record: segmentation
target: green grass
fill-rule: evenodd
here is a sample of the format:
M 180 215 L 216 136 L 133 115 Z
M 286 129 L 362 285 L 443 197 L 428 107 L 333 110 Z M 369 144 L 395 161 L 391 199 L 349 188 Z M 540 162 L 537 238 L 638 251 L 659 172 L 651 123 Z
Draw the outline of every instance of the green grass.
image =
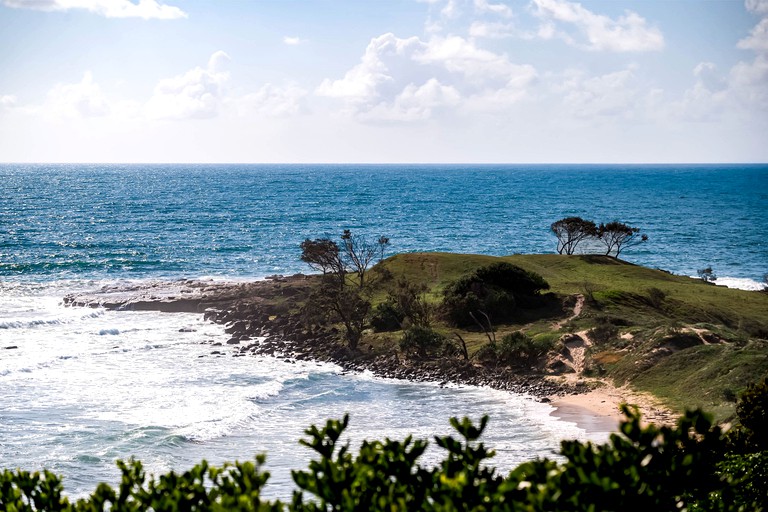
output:
M 402 278 L 429 286 L 428 300 L 438 303 L 446 286 L 466 273 L 498 261 L 505 261 L 541 275 L 551 285 L 551 292 L 562 297 L 577 294 L 585 295 L 588 300 L 582 315 L 559 332 L 552 332 L 553 318 L 533 320 L 528 324 L 497 325 L 497 339 L 514 330 L 523 329 L 531 336 L 541 336 L 554 339 L 566 331 L 585 330 L 606 322 L 617 326 L 621 333 L 632 333 L 636 339 L 601 347 L 593 347 L 592 354 L 602 354 L 606 361 L 607 375 L 654 394 L 678 411 L 691 406 L 702 406 L 716 413 L 720 420 L 733 415 L 733 397 L 743 390 L 747 384 L 768 375 L 768 350 L 764 341 L 768 338 L 768 294 L 715 286 L 696 279 L 671 274 L 603 256 L 579 255 L 514 255 L 502 257 L 445 253 L 412 253 L 393 256 L 379 264 L 395 279 Z M 659 337 L 686 327 L 694 327 L 712 332 L 726 343 L 684 348 L 664 357 L 651 357 L 653 350 L 658 347 Z M 460 331 L 472 353 L 480 349 L 488 340 L 482 332 Z M 374 303 L 386 295 L 385 286 L 381 286 L 373 295 Z M 438 330 L 450 337 L 457 330 L 437 325 Z M 650 358 L 654 361 L 649 367 L 637 363 Z

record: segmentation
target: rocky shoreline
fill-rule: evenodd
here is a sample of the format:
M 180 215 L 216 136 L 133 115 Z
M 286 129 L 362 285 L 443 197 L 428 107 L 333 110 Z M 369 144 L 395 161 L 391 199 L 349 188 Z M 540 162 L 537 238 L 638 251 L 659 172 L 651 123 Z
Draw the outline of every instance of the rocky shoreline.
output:
M 212 342 L 212 355 L 242 357 L 249 355 L 267 355 L 281 358 L 335 363 L 346 371 L 355 372 L 369 371 L 379 377 L 458 385 L 486 386 L 495 389 L 530 395 L 542 401 L 549 401 L 549 397 L 588 392 L 589 388 L 583 384 L 558 384 L 537 373 L 521 373 L 506 367 L 490 367 L 455 358 L 431 360 L 414 360 L 402 358 L 396 351 L 377 352 L 365 346 L 353 353 L 344 344 L 337 328 L 320 326 L 306 327 L 296 313 L 291 313 L 291 306 L 308 294 L 317 276 L 298 274 L 289 277 L 272 276 L 260 281 L 237 283 L 189 280 L 173 281 L 156 281 L 138 284 L 111 285 L 89 293 L 70 294 L 63 298 L 66 305 L 74 307 L 102 307 L 112 310 L 133 310 L 202 313 L 205 319 L 225 326 L 225 331 L 230 337 L 226 343 Z

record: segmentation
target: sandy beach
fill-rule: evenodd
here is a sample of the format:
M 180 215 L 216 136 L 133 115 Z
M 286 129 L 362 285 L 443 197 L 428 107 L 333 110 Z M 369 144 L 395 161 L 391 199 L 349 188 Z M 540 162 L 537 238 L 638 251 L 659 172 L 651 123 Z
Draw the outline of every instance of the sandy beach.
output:
M 563 420 L 573 422 L 593 435 L 605 434 L 606 438 L 609 433 L 616 432 L 619 424 L 623 417 L 620 411 L 621 404 L 626 403 L 638 406 L 642 415 L 644 423 L 651 423 L 659 425 L 673 425 L 677 419 L 677 415 L 660 403 L 658 399 L 646 393 L 640 393 L 625 387 L 619 388 L 601 380 L 600 386 L 586 393 L 550 397 L 552 405 L 556 408 L 551 414 Z

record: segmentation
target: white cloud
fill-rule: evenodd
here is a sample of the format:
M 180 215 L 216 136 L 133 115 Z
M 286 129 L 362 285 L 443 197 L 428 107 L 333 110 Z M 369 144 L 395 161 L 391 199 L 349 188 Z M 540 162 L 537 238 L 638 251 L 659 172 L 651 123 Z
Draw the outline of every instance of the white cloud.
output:
M 759 14 L 768 14 L 768 0 L 745 0 L 745 7 L 750 11 Z
M 749 49 L 760 52 L 768 52 L 768 17 L 764 17 L 752 30 L 749 36 L 739 41 L 737 46 L 742 49 Z
M 363 119 L 416 120 L 428 118 L 438 110 L 438 106 L 460 110 L 465 107 L 472 109 L 495 109 L 508 107 L 523 97 L 537 74 L 532 66 L 514 64 L 505 56 L 478 47 L 475 42 L 458 36 L 436 37 L 423 41 L 416 37 L 401 39 L 390 33 L 372 39 L 359 63 L 337 80 L 325 79 L 316 90 L 317 95 L 345 100 L 349 112 Z
M 284 36 L 283 39 L 283 43 L 290 46 L 294 46 L 299 45 L 305 42 L 306 41 L 300 38 L 301 37 L 291 36 Z
M 428 119 L 433 116 L 433 111 L 440 108 L 457 106 L 461 99 L 461 95 L 454 87 L 441 84 L 437 79 L 432 78 L 422 85 L 408 84 L 394 100 L 393 104 L 380 103 L 361 115 L 361 119 L 377 121 L 416 121 Z
M 561 94 L 564 107 L 575 116 L 581 118 L 610 117 L 633 118 L 637 116 L 636 108 L 640 93 L 633 83 L 635 77 L 634 68 L 630 67 L 619 71 L 591 77 L 577 71 L 567 71 L 562 86 L 556 87 L 555 91 Z
M 600 51 L 627 52 L 659 51 L 664 47 L 664 37 L 659 29 L 648 26 L 645 19 L 632 11 L 625 11 L 624 15 L 615 20 L 603 15 L 593 13 L 578 3 L 565 0 L 533 0 L 536 15 L 542 19 L 545 28 L 542 33 L 546 39 L 556 35 L 563 38 L 566 42 L 590 50 Z M 587 40 L 586 44 L 577 42 L 568 32 L 557 32 L 553 25 L 556 21 L 575 27 Z
M 93 81 L 92 72 L 86 71 L 80 83 L 70 84 L 57 84 L 48 92 L 46 103 L 43 107 L 44 112 L 63 117 L 98 117 L 105 116 L 111 112 L 109 103 L 103 94 L 99 85 Z
M 491 80 L 501 80 L 505 82 L 521 74 L 529 76 L 530 66 L 521 66 L 511 63 L 507 57 L 478 47 L 473 41 L 457 36 L 445 37 L 434 37 L 419 51 L 414 54 L 414 60 L 419 63 L 436 65 L 454 73 L 459 73 L 465 76 L 470 82 L 478 84 L 487 82 Z
M 746 109 L 750 111 L 761 110 L 768 110 L 768 55 L 763 54 L 756 57 L 755 60 L 749 63 L 741 62 L 737 64 L 732 68 L 728 77 L 728 84 L 735 99 Z
M 470 37 L 499 39 L 503 38 L 512 37 L 514 34 L 514 25 L 511 23 L 487 22 L 475 21 L 470 25 L 469 32 Z
M 0 108 L 4 109 L 6 108 L 10 108 L 16 105 L 17 101 L 17 97 L 14 95 L 0 95 Z
M 446 4 L 440 12 L 441 16 L 445 18 L 451 19 L 459 17 L 461 13 L 458 0 L 448 0 Z
M 390 33 L 388 33 L 372 39 L 365 51 L 360 63 L 346 72 L 343 78 L 336 80 L 325 79 L 316 90 L 317 95 L 339 98 L 344 98 L 351 101 L 367 102 L 378 97 L 380 93 L 379 89 L 382 84 L 395 81 L 385 60 L 409 60 L 415 49 L 424 46 L 418 38 L 400 39 Z
M 763 16 L 751 31 L 749 36 L 739 41 L 737 45 L 739 48 L 752 50 L 757 54 L 752 62 L 739 62 L 731 69 L 727 79 L 730 92 L 737 103 L 749 111 L 762 110 L 768 110 L 768 0 L 747 0 L 745 6 L 749 11 Z
M 146 19 L 171 19 L 186 18 L 187 14 L 177 7 L 159 3 L 155 0 L 139 0 L 137 4 L 129 0 L 2 0 L 3 4 L 9 7 L 30 9 L 46 11 L 65 11 L 73 9 L 81 9 L 110 18 L 125 18 L 136 17 Z
M 492 3 L 487 0 L 474 0 L 474 4 L 477 11 L 483 13 L 490 13 L 501 16 L 506 18 L 510 18 L 514 15 L 512 9 L 508 6 L 502 3 Z
M 715 64 L 710 62 L 701 62 L 695 66 L 692 73 L 696 80 L 693 86 L 687 89 L 680 100 L 670 102 L 659 117 L 663 119 L 677 121 L 709 122 L 717 120 L 727 111 L 726 107 L 728 99 L 727 84 L 720 74 Z
M 283 87 L 277 86 L 270 84 L 264 84 L 257 92 L 246 95 L 236 101 L 239 107 L 241 115 L 246 116 L 251 112 L 255 112 L 261 115 L 272 117 L 288 117 L 309 111 L 304 103 L 308 92 L 304 89 L 296 85 L 290 85 Z
M 222 102 L 223 87 L 230 75 L 224 70 L 226 63 L 231 59 L 224 51 L 217 51 L 210 58 L 206 68 L 197 67 L 181 75 L 160 81 L 155 88 L 154 93 L 145 106 L 145 112 L 150 118 L 169 119 L 196 119 L 209 118 L 217 116 Z
M 681 100 L 673 104 L 672 112 L 687 120 L 721 122 L 727 119 L 736 119 L 741 123 L 752 123 L 756 121 L 765 130 L 768 107 L 768 0 L 747 0 L 744 5 L 748 11 L 762 16 L 748 36 L 738 41 L 737 48 L 751 50 L 756 54 L 752 61 L 741 61 L 732 66 L 727 73 L 719 74 L 712 63 L 701 63 L 694 68 L 696 80 L 692 87 L 686 90 Z

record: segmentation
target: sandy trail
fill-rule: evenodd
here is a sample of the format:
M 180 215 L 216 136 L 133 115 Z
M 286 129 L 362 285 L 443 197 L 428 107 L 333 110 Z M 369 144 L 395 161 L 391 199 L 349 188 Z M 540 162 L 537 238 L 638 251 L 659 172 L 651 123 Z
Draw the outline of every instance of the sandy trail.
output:
M 659 425 L 672 425 L 678 417 L 651 394 L 636 391 L 626 386 L 618 387 L 603 379 L 588 378 L 583 375 L 586 363 L 586 352 L 592 344 L 585 329 L 572 334 L 562 341 L 568 350 L 568 363 L 575 371 L 552 378 L 556 381 L 571 384 L 584 382 L 594 386 L 593 390 L 587 393 L 575 395 L 555 396 L 550 397 L 552 405 L 557 408 L 552 414 L 565 420 L 574 422 L 589 432 L 607 433 L 616 431 L 623 416 L 620 411 L 620 406 L 625 403 L 637 406 L 642 414 L 644 423 L 653 423 Z M 583 310 L 585 298 L 579 294 L 571 316 L 554 324 L 553 328 L 560 329 L 570 321 L 580 316 Z

